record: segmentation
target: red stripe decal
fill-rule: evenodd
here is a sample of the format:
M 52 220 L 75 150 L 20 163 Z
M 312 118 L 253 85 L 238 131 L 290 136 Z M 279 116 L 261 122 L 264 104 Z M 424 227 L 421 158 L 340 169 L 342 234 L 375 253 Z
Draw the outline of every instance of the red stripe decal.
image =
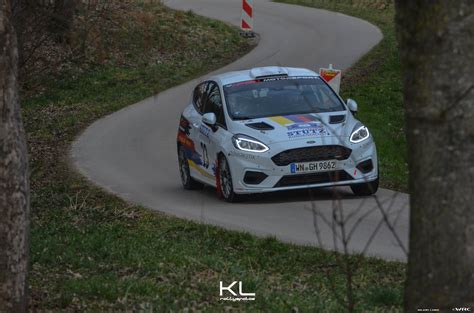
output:
M 310 115 L 292 115 L 288 116 L 283 116 L 286 118 L 296 123 L 306 123 L 315 121 L 317 119 Z
M 311 122 L 315 120 L 313 119 L 311 119 L 310 116 L 300 115 L 301 116 L 297 116 L 302 120 L 300 121 L 307 122 Z

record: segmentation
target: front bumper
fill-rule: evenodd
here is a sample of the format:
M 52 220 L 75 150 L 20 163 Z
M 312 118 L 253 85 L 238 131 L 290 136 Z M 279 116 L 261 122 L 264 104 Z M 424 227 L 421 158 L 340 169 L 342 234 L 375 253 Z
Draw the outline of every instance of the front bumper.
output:
M 341 160 L 337 160 L 337 169 L 324 172 L 297 174 L 291 172 L 291 165 L 278 166 L 272 161 L 272 157 L 283 151 L 301 147 L 296 145 L 289 147 L 285 144 L 272 146 L 269 152 L 261 153 L 253 153 L 243 152 L 235 149 L 227 154 L 229 162 L 233 180 L 234 191 L 239 194 L 244 194 L 268 192 L 309 188 L 348 185 L 373 181 L 378 178 L 378 162 L 376 148 L 372 138 L 358 144 L 347 143 L 343 145 L 352 150 L 348 158 Z M 248 172 L 255 173 L 262 173 L 261 177 L 255 181 L 255 179 L 250 180 L 245 178 Z M 368 169 L 360 166 L 369 163 L 371 159 L 372 166 Z M 330 157 L 326 160 L 333 160 Z

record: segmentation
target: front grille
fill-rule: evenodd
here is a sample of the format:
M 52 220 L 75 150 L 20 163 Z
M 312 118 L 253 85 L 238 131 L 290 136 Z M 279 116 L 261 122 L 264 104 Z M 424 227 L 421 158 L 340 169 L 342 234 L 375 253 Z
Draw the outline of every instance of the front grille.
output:
M 305 174 L 295 175 L 287 175 L 282 177 L 274 187 L 274 188 L 281 187 L 297 186 L 315 184 L 335 182 L 352 180 L 353 178 L 347 173 L 343 169 L 338 171 L 326 172 Z
M 348 159 L 352 151 L 351 149 L 342 146 L 336 145 L 326 145 L 324 146 L 317 146 L 300 148 L 288 150 L 282 152 L 272 157 L 272 161 L 278 166 L 286 166 L 292 163 L 301 162 L 308 162 L 328 160 L 343 160 Z

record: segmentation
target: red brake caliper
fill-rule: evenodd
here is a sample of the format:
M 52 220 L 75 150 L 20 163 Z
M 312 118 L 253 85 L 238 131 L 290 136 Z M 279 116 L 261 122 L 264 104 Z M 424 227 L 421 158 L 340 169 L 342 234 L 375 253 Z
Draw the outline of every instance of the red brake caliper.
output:
M 221 183 L 220 178 L 220 161 L 217 162 L 216 173 L 216 189 L 218 197 L 222 197 Z

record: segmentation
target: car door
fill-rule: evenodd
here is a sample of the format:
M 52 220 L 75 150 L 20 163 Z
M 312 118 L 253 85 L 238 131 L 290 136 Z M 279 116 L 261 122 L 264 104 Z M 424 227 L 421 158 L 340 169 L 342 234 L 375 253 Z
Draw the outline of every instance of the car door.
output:
M 215 183 L 215 179 L 217 167 L 217 158 L 218 154 L 221 150 L 222 143 L 225 137 L 227 131 L 224 114 L 222 98 L 219 86 L 216 82 L 210 81 L 206 89 L 206 101 L 204 104 L 203 114 L 208 113 L 214 113 L 216 116 L 216 124 L 214 127 L 207 125 L 201 121 L 199 131 L 199 135 L 200 147 L 203 154 L 203 167 L 207 174 L 208 178 L 213 180 L 213 184 Z
M 207 100 L 207 93 L 209 82 L 203 82 L 196 87 L 193 92 L 192 103 L 193 105 L 186 110 L 184 115 L 185 119 L 182 123 L 186 124 L 186 132 L 191 142 L 187 145 L 189 149 L 187 157 L 190 167 L 191 175 L 196 178 L 202 181 L 209 182 L 210 178 L 205 168 L 206 163 L 206 154 L 201 143 L 200 128 L 202 121 L 202 115 L 204 111 L 204 107 Z

